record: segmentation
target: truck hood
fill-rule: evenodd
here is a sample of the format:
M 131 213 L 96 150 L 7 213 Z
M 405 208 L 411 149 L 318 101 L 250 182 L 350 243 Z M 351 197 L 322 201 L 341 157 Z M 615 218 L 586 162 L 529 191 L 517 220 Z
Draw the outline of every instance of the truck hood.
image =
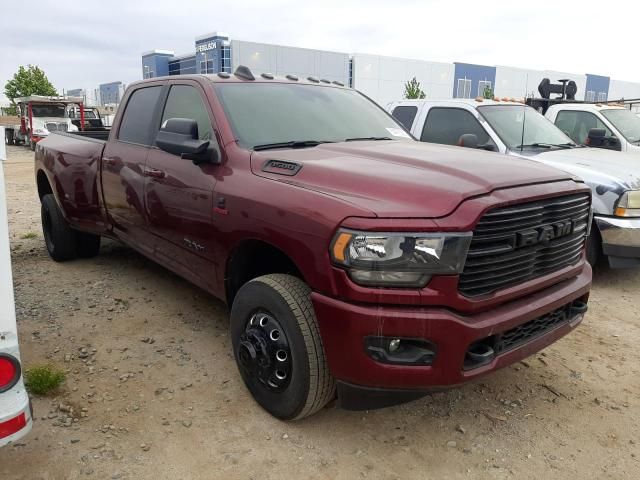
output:
M 640 189 L 640 156 L 602 149 L 585 147 L 581 148 L 566 149 L 543 152 L 533 156 L 525 156 L 525 158 L 535 159 L 573 174 L 585 180 L 589 185 L 604 186 L 618 190 Z M 513 154 L 519 156 L 519 152 Z
M 505 156 L 477 150 L 429 144 L 420 142 L 395 140 L 391 141 L 365 141 L 322 144 L 311 148 L 252 152 L 251 165 L 254 174 L 324 193 L 336 197 L 365 209 L 381 217 L 407 217 L 435 218 L 449 215 L 466 198 L 486 194 L 496 189 L 571 179 L 571 175 L 533 161 L 517 163 Z M 298 166 L 283 165 L 277 161 L 293 163 Z

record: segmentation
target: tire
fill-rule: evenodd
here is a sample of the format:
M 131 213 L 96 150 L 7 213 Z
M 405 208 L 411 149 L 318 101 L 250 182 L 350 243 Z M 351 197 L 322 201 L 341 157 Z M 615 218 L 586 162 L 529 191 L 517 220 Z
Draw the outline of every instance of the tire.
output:
M 47 250 L 50 256 L 54 261 L 61 262 L 70 260 L 76 258 L 77 254 L 77 233 L 68 225 L 59 208 L 53 194 L 47 194 L 42 198 L 41 211 L 43 234 Z
M 99 253 L 101 241 L 101 236 L 83 232 L 76 232 L 77 255 L 81 258 L 92 258 L 98 255 Z
M 32 140 L 29 141 L 29 146 L 32 152 L 36 150 L 36 142 Z
M 602 254 L 602 243 L 600 234 L 596 225 L 592 224 L 590 234 L 587 239 L 586 244 L 587 251 L 586 255 L 588 263 L 590 264 L 592 268 L 595 268 Z
M 275 417 L 284 420 L 298 420 L 316 413 L 335 397 L 335 383 L 327 364 L 317 321 L 310 297 L 311 290 L 302 280 L 286 274 L 270 274 L 251 280 L 241 288 L 235 298 L 231 312 L 231 335 L 235 359 L 244 382 L 258 404 Z M 281 329 L 275 342 L 272 337 L 273 332 Z M 286 356 L 281 355 L 282 351 L 286 351 Z
M 12 130 L 6 130 L 5 135 L 5 140 L 7 145 L 14 145 L 15 143 L 14 131 Z

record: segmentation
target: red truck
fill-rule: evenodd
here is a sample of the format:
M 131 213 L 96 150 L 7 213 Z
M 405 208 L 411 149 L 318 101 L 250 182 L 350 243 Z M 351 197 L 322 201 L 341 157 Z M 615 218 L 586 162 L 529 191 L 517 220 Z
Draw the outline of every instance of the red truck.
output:
M 155 78 L 130 85 L 106 141 L 67 133 L 52 135 L 37 144 L 35 168 L 46 245 L 52 259 L 62 261 L 98 255 L 101 237 L 117 239 L 228 303 L 233 351 L 242 378 L 259 405 L 280 419 L 298 419 L 316 412 L 337 396 L 343 408 L 359 409 L 380 407 L 419 397 L 427 391 L 464 383 L 533 354 L 571 331 L 585 316 L 592 272 L 585 260 L 584 246 L 590 223 L 590 188 L 572 176 L 536 162 L 510 160 L 493 153 L 418 143 L 386 112 L 364 96 L 333 81 L 255 75 L 243 67 L 233 74 Z

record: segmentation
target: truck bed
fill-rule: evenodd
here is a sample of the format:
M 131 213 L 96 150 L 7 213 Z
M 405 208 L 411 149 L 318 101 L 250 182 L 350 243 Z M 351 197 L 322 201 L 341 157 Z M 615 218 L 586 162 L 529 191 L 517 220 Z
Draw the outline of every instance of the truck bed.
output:
M 40 171 L 47 176 L 56 198 L 71 225 L 85 230 L 100 231 L 106 229 L 105 215 L 100 201 L 99 176 L 101 160 L 106 141 L 85 134 L 81 135 L 66 133 L 53 133 L 38 143 L 35 155 L 36 170 L 40 176 Z M 106 132 L 83 132 L 93 134 Z

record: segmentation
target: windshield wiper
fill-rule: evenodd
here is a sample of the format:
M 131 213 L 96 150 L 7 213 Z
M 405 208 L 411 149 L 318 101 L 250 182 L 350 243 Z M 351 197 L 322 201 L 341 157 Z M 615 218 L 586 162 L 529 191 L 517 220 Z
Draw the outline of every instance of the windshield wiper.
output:
M 323 143 L 336 143 L 331 141 L 307 140 L 297 140 L 295 141 L 282 142 L 274 143 L 257 145 L 253 147 L 254 152 L 255 151 L 283 148 L 302 148 L 313 147 Z
M 543 143 L 534 143 L 521 145 L 516 146 L 516 149 L 529 148 L 558 148 L 569 149 L 577 146 L 573 143 L 555 144 Z
M 383 136 L 379 137 L 371 136 L 373 137 L 359 137 L 349 138 L 345 139 L 345 142 L 356 141 L 372 141 L 389 140 L 393 140 L 392 138 Z

